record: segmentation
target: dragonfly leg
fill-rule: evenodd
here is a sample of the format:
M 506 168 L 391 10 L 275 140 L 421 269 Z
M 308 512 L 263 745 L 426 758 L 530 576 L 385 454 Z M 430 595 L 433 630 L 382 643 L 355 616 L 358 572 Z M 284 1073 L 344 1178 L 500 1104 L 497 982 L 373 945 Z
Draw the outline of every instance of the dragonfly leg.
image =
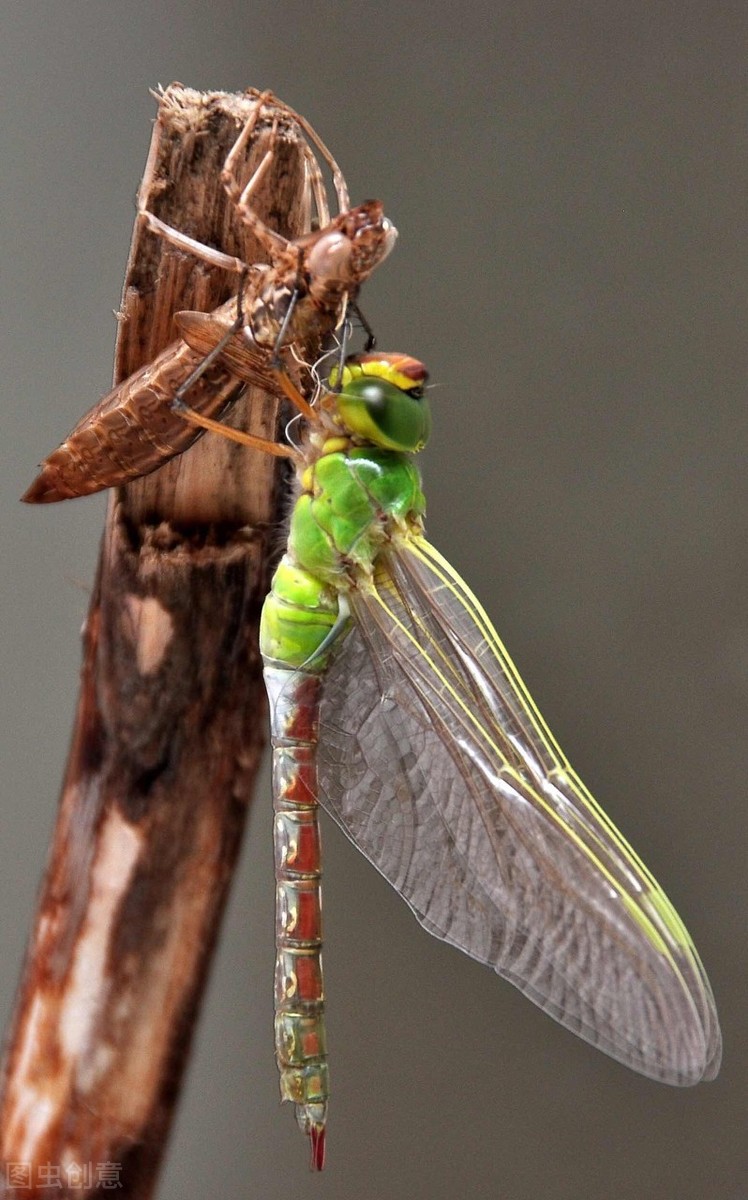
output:
M 189 253 L 212 266 L 239 274 L 246 270 L 246 263 L 240 259 L 217 250 L 204 244 L 164 222 L 145 208 L 141 208 L 138 215 L 140 220 L 155 234 L 176 247 Z
M 305 143 L 304 159 L 306 180 L 309 191 L 313 194 L 317 218 L 317 228 L 326 227 L 330 222 L 330 214 L 326 191 L 321 171 L 316 157 L 310 147 Z M 311 228 L 311 219 L 306 227 Z
M 331 172 L 338 203 L 338 212 L 346 212 L 350 207 L 350 200 L 347 185 L 341 169 L 325 144 L 308 121 L 289 106 L 275 98 L 275 102 L 281 110 L 299 126 L 319 152 Z M 320 220 L 322 224 L 327 224 L 329 219 L 324 221 L 320 212 Z
M 265 104 L 272 103 L 278 112 L 293 121 L 311 141 L 331 170 L 339 211 L 347 211 L 350 203 L 346 181 L 336 161 L 309 123 L 294 110 L 273 96 L 272 92 L 262 92 L 257 98 L 255 107 L 227 158 L 221 176 L 222 182 L 239 216 L 273 258 L 288 243 L 261 221 L 250 205 L 250 197 L 269 161 L 270 150 L 244 188 L 240 187 L 236 169 L 237 159 L 244 152 Z M 309 145 L 304 143 L 305 168 L 315 203 L 319 225 L 323 227 L 329 223 L 330 217 L 324 183 L 317 159 Z
M 280 367 L 275 368 L 275 375 L 278 387 L 304 417 L 311 421 L 317 420 L 314 411 L 281 364 Z
M 272 98 L 272 93 L 266 92 L 260 94 L 249 118 L 225 160 L 221 175 L 222 182 L 240 217 L 250 228 L 272 259 L 289 244 L 287 239 L 269 229 L 247 206 L 248 197 L 264 175 L 273 158 L 273 146 L 268 149 L 243 191 L 240 187 L 236 175 L 237 158 L 245 149 L 257 123 L 258 116 L 267 100 Z M 235 256 L 227 254 L 202 243 L 163 221 L 152 213 L 139 201 L 139 218 L 151 231 L 171 244 L 191 254 L 212 266 L 239 274 L 246 269 L 246 263 Z M 273 127 L 273 139 L 277 129 L 277 120 Z M 306 160 L 308 147 L 305 147 L 304 154 Z
M 285 457 L 299 462 L 300 456 L 297 450 L 287 445 L 270 441 L 231 427 L 201 414 L 192 409 L 181 400 L 175 399 L 172 403 L 171 408 L 188 423 L 219 435 L 246 447 L 258 450 L 276 457 Z
M 352 313 L 357 317 L 367 336 L 364 351 L 367 354 L 376 348 L 377 340 L 372 328 L 356 301 L 350 301 L 348 307 Z
M 280 352 L 285 340 L 286 334 L 288 330 L 294 310 L 299 300 L 300 292 L 298 285 L 293 288 L 286 312 L 284 316 L 277 335 L 274 346 L 271 361 L 273 368 L 277 370 L 283 370 L 283 363 Z
M 257 186 L 273 157 L 273 145 L 268 149 L 246 185 L 242 188 L 237 175 L 237 161 L 244 152 L 254 131 L 264 105 L 275 100 L 271 92 L 263 92 L 258 97 L 254 108 L 237 139 L 228 154 L 221 172 L 221 182 L 239 217 L 273 260 L 289 245 L 288 239 L 270 229 L 254 211 L 249 202 L 253 191 Z M 277 116 L 274 121 L 271 135 L 274 142 L 277 133 Z M 285 106 L 280 105 L 282 112 Z
M 329 358 L 335 363 L 328 373 L 328 377 L 336 371 L 336 381 L 333 387 L 329 382 L 329 377 L 326 386 L 331 395 L 338 395 L 342 390 L 342 373 L 345 363 L 353 331 L 351 321 L 347 316 L 348 306 L 346 307 L 346 315 L 340 326 L 340 335 L 338 344 L 320 359 L 315 366 L 315 370 L 319 370 L 323 361 Z

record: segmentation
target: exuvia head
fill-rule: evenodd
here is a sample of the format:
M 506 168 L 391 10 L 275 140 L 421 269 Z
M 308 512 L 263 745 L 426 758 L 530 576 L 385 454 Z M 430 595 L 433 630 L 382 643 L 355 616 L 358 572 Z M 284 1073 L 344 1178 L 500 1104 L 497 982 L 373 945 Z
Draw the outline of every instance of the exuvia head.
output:
M 360 286 L 391 251 L 397 236 L 396 229 L 384 214 L 381 201 L 370 201 L 340 214 L 321 230 L 309 236 L 305 248 L 305 265 L 309 278 L 309 287 L 312 294 L 319 293 L 346 292 L 354 298 Z
M 425 389 L 428 374 L 423 364 L 407 354 L 373 352 L 354 356 L 346 360 L 340 376 L 340 391 L 333 393 L 337 416 L 346 431 L 378 447 L 409 453 L 419 451 L 427 441 L 431 426 L 430 411 Z M 330 383 L 334 388 L 337 384 L 337 372 L 333 372 Z

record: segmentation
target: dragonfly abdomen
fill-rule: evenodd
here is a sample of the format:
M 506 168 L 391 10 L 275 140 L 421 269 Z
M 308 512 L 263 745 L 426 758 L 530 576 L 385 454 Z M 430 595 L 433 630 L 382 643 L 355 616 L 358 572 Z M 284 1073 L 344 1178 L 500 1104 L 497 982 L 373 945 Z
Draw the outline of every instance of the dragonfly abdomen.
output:
M 274 847 L 276 894 L 275 1047 L 282 1099 L 294 1102 L 298 1124 L 311 1138 L 313 1168 L 321 1169 L 324 1159 L 324 1133 L 329 1090 L 324 1017 L 324 996 L 322 966 L 321 867 L 316 750 L 320 691 L 324 658 L 318 654 L 338 621 L 338 595 L 286 555 L 279 565 L 263 609 L 260 640 L 270 710 L 273 759 Z M 315 664 L 304 670 L 297 669 L 306 663 Z
M 201 433 L 174 413 L 170 404 L 177 389 L 202 361 L 202 356 L 183 341 L 177 341 L 111 392 L 75 426 L 64 442 L 43 461 L 39 475 L 21 499 L 30 503 L 47 503 L 93 493 L 107 487 L 119 486 L 156 469 L 165 461 L 189 447 Z M 204 416 L 218 419 L 239 393 L 242 383 L 222 364 L 213 364 L 195 383 L 189 394 L 191 407 Z
M 265 677 L 272 713 L 274 819 L 274 850 L 276 889 L 275 1047 L 282 1099 L 294 1102 L 300 1128 L 311 1137 L 313 1167 L 321 1169 L 324 1158 L 324 1130 L 329 1089 L 323 1004 L 320 835 L 318 821 L 316 747 L 320 676 L 266 665 Z

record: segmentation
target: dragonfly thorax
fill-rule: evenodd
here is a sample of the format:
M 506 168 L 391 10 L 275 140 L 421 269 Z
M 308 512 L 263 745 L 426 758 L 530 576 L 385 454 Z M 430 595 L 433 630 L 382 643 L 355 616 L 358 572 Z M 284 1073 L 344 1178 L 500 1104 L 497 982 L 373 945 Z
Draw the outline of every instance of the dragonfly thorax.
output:
M 296 667 L 312 663 L 336 622 L 339 610 L 338 597 L 372 575 L 379 553 L 396 532 L 419 528 L 425 505 L 419 471 L 409 455 L 380 448 L 361 446 L 322 454 L 303 474 L 304 491 L 296 502 L 291 516 L 287 553 L 277 572 L 263 609 L 260 643 L 264 659 Z

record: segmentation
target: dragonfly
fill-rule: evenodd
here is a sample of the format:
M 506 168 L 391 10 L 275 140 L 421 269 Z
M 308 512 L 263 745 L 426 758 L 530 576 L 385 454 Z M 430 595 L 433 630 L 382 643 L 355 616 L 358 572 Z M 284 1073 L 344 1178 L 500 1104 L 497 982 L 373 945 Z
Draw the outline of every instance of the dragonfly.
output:
M 322 967 L 320 803 L 409 905 L 423 928 L 495 970 L 562 1025 L 637 1072 L 666 1084 L 685 1086 L 715 1077 L 721 1061 L 721 1037 L 712 989 L 690 936 L 664 891 L 570 766 L 530 695 L 484 609 L 464 581 L 424 536 L 424 493 L 414 456 L 427 442 L 430 426 L 426 368 L 407 354 L 369 352 L 350 357 L 319 386 L 309 419 L 301 403 L 292 441 L 280 447 L 229 429 L 228 437 L 291 458 L 298 476 L 298 495 L 290 516 L 287 547 L 273 578 L 261 619 L 260 643 L 271 716 L 276 893 L 275 1044 L 282 1098 L 294 1103 L 298 1123 L 311 1141 L 311 1167 L 323 1168 L 329 1087 Z
M 361 286 L 392 249 L 398 233 L 376 199 L 351 208 L 347 183 L 335 159 L 307 120 L 267 91 L 257 92 L 254 107 L 225 162 L 220 178 L 238 219 L 255 238 L 269 262 L 251 264 L 207 246 L 163 222 L 140 202 L 138 217 L 154 235 L 214 267 L 239 275 L 238 295 L 211 313 L 185 312 L 174 315 L 179 337 L 153 360 L 109 392 L 76 425 L 64 442 L 43 461 L 37 477 L 21 498 L 28 503 L 50 503 L 96 492 L 148 474 L 188 448 L 204 432 L 194 416 L 224 417 L 247 383 L 284 395 L 290 383 L 284 363 L 297 360 L 308 342 L 320 348 L 353 308 Z M 237 171 L 267 105 L 273 117 L 273 137 L 281 117 L 302 131 L 308 233 L 292 241 L 268 227 L 253 209 L 251 199 L 273 158 L 272 144 L 244 187 Z M 331 218 L 320 166 L 312 145 L 330 169 L 338 204 L 338 214 Z M 312 200 L 317 228 L 312 230 Z M 290 398 L 298 402 L 298 387 Z M 372 344 L 371 331 L 361 316 Z

